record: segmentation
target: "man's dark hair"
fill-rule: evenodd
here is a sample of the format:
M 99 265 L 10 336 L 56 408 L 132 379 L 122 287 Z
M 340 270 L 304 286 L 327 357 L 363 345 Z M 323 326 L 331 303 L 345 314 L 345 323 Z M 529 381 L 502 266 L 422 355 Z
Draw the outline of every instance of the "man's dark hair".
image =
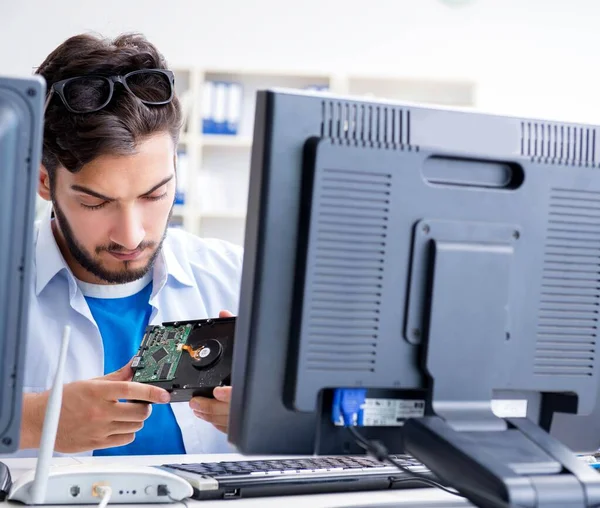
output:
M 67 110 L 57 94 L 53 96 L 45 115 L 43 150 L 42 162 L 48 171 L 52 182 L 57 167 L 62 166 L 71 172 L 77 172 L 86 164 L 99 156 L 108 154 L 126 155 L 135 153 L 137 145 L 147 136 L 161 132 L 168 132 L 177 144 L 182 118 L 180 105 L 177 96 L 167 105 L 146 105 L 118 85 L 111 101 L 104 109 L 94 113 L 74 114 Z M 167 69 L 166 61 L 155 47 L 141 34 L 124 34 L 112 40 L 88 34 L 83 34 L 69 38 L 52 52 L 40 66 L 36 72 L 46 79 L 48 90 L 53 83 L 67 78 L 95 74 L 106 75 L 121 74 L 140 69 Z

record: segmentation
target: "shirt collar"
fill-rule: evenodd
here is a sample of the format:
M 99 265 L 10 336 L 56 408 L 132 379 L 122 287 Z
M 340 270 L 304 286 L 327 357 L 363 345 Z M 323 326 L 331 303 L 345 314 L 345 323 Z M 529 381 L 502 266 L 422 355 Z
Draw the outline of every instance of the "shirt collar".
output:
M 39 224 L 38 235 L 35 250 L 36 276 L 36 297 L 40 294 L 52 279 L 61 271 L 66 270 L 70 275 L 70 271 L 60 251 L 53 234 L 51 220 L 52 206 L 49 205 Z M 76 285 L 75 279 L 71 274 L 72 283 Z
M 161 263 L 166 269 L 166 273 L 182 284 L 191 287 L 195 285 L 193 278 L 181 262 L 181 258 L 186 255 L 184 251 L 179 255 L 175 252 L 176 248 L 176 242 L 171 242 L 168 234 L 167 237 L 163 243 L 161 252 L 159 256 Z
M 36 273 L 36 297 L 40 294 L 52 279 L 64 269 L 68 274 L 70 290 L 75 291 L 77 287 L 76 280 L 63 257 L 57 244 L 52 229 L 52 206 L 48 206 L 48 209 L 40 221 L 35 253 Z M 188 286 L 194 286 L 192 277 L 183 267 L 168 238 L 163 243 L 162 249 L 154 266 L 154 281 L 166 280 L 166 276 L 170 275 L 181 284 Z

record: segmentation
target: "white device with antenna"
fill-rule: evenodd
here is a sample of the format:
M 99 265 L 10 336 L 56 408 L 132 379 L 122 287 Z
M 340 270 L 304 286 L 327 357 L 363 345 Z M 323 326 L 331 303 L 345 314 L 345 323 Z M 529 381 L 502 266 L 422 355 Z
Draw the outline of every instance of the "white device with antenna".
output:
M 50 393 L 46 410 L 36 470 L 28 472 L 19 477 L 12 486 L 8 499 L 31 505 L 70 504 L 99 504 L 103 508 L 111 500 L 118 504 L 135 503 L 161 503 L 178 502 L 193 495 L 193 489 L 187 481 L 180 477 L 156 467 L 100 464 L 82 464 L 53 467 L 51 465 L 61 409 L 65 363 L 71 329 L 67 325 L 64 330 L 56 374 Z

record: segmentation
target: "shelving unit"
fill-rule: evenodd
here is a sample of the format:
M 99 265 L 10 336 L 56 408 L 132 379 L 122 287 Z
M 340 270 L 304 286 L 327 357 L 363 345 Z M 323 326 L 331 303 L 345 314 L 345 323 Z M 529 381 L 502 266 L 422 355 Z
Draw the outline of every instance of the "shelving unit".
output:
M 185 194 L 185 204 L 176 206 L 173 217 L 174 224 L 200 236 L 220 238 L 243 245 L 256 91 L 263 88 L 278 87 L 305 89 L 309 86 L 326 86 L 332 93 L 399 100 L 428 104 L 471 106 L 475 105 L 475 86 L 473 82 L 450 80 L 424 80 L 393 76 L 327 75 L 317 72 L 311 73 L 257 70 L 241 70 L 185 68 L 175 70 L 177 91 L 182 101 L 186 121 L 181 137 L 178 152 L 185 155 L 185 170 L 179 173 L 181 188 Z M 202 134 L 202 101 L 204 84 L 209 81 L 224 81 L 240 83 L 243 89 L 240 121 L 237 135 Z

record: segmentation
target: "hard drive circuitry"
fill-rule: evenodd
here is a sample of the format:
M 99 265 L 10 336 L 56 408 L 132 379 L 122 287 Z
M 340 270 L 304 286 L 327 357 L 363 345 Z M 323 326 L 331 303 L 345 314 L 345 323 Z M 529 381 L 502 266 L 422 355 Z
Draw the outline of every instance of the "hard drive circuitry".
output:
M 132 367 L 135 372 L 133 382 L 148 382 L 161 380 L 170 381 L 174 379 L 183 350 L 193 326 L 189 324 L 178 327 L 168 326 L 148 326 L 137 356 L 133 360 Z

